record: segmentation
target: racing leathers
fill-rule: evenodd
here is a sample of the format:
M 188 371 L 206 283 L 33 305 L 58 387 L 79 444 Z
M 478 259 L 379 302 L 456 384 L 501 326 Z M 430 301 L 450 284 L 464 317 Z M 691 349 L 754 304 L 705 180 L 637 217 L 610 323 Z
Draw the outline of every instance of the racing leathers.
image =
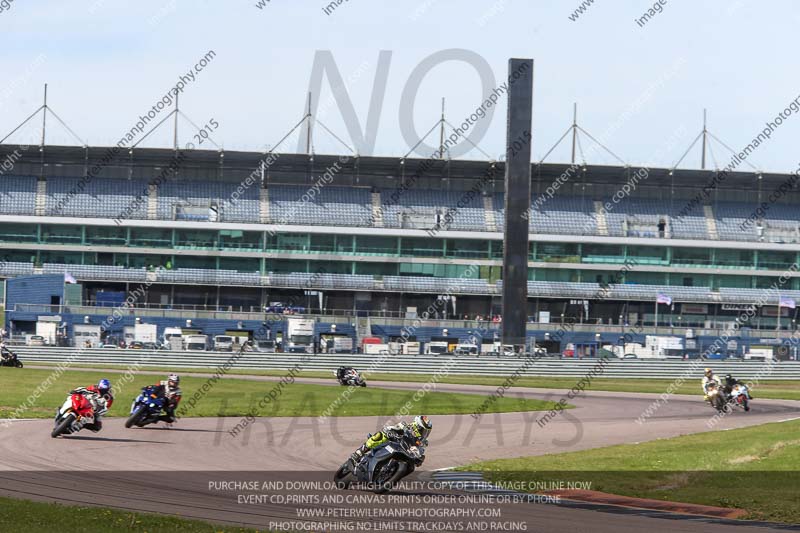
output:
M 89 422 L 84 422 L 82 426 L 94 432 L 99 432 L 102 428 L 102 418 L 112 406 L 114 398 L 110 391 L 103 393 L 93 384 L 88 387 L 80 387 L 69 392 L 70 395 L 75 394 L 80 394 L 86 398 L 92 406 L 93 412 L 93 420 Z
M 726 375 L 722 386 L 724 392 L 726 396 L 730 396 L 732 392 L 734 386 L 739 385 L 746 385 L 741 381 L 734 378 L 730 375 Z M 752 396 L 748 388 L 748 394 L 752 400 Z
M 352 375 L 357 377 L 357 371 L 352 367 L 346 367 L 342 366 L 337 369 L 336 374 L 338 380 L 343 381 Z
M 714 373 L 709 376 L 707 375 L 703 377 L 702 382 L 702 387 L 704 395 L 704 399 L 708 401 L 708 392 L 710 384 L 712 383 L 716 384 L 717 387 L 721 387 L 721 382 Z
M 411 425 L 403 422 L 394 425 L 386 426 L 380 431 L 374 434 L 371 434 L 364 444 L 354 451 L 351 457 L 353 464 L 357 465 L 367 452 L 389 441 L 406 441 L 413 445 L 420 446 L 418 445 L 427 446 L 428 442 L 426 438 L 415 435 Z
M 169 423 L 173 423 L 178 419 L 175 415 L 175 411 L 182 397 L 182 390 L 177 386 L 170 386 L 169 381 L 167 380 L 155 384 L 155 393 L 160 397 L 164 397 L 167 401 L 164 408 L 165 414 L 159 416 L 159 420 Z

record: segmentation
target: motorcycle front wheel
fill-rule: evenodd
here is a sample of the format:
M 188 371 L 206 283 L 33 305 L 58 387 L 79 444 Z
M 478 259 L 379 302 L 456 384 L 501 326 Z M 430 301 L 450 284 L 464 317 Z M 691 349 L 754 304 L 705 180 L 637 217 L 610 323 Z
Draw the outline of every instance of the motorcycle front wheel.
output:
M 715 409 L 719 412 L 723 412 L 725 409 L 725 403 L 722 397 L 718 395 L 714 397 L 712 404 Z
M 390 491 L 393 487 L 406 473 L 406 464 L 395 460 L 390 459 L 377 467 L 373 480 L 373 492 L 377 494 L 384 494 Z
M 129 418 L 126 420 L 125 425 L 126 428 L 130 428 L 135 425 L 138 425 L 145 413 L 145 406 L 140 406 L 135 412 L 131 414 Z
M 351 461 L 348 461 L 341 465 L 334 475 L 334 482 L 338 488 L 343 489 L 348 489 L 351 483 L 352 473 L 352 468 Z
M 67 430 L 72 424 L 75 420 L 75 416 L 73 413 L 69 413 L 51 432 L 51 437 L 56 438 L 67 431 Z
M 19 368 L 23 368 L 23 363 L 20 361 L 16 361 L 16 367 Z

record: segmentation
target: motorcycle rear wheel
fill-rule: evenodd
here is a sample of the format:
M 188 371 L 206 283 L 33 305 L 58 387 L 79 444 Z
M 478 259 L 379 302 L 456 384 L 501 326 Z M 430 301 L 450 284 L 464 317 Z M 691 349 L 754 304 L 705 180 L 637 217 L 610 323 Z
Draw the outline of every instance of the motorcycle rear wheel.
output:
M 72 424 L 75 420 L 75 416 L 73 413 L 69 413 L 51 432 L 51 437 L 56 438 L 65 432 Z

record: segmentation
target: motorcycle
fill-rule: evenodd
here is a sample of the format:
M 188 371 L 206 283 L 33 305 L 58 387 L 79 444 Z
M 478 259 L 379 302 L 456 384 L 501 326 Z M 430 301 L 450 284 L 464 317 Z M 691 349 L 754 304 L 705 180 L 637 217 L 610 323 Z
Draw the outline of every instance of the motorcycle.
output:
M 743 384 L 735 384 L 732 388 L 731 392 L 728 398 L 728 402 L 736 406 L 743 408 L 746 412 L 750 410 L 750 396 L 748 387 Z
M 78 432 L 86 424 L 93 423 L 96 416 L 103 416 L 107 411 L 105 400 L 101 400 L 100 407 L 96 413 L 92 404 L 81 392 L 72 391 L 60 408 L 56 412 L 54 428 L 51 433 L 51 438 L 56 438 L 59 436 Z
M 712 406 L 719 412 L 724 412 L 726 403 L 723 392 L 718 384 L 711 381 L 707 386 L 706 391 L 706 397 Z
M 337 379 L 341 385 L 346 386 L 351 386 L 366 387 L 366 383 L 362 376 L 360 375 L 358 371 L 354 369 L 350 369 L 342 373 L 336 372 Z
M 166 397 L 157 395 L 155 387 L 146 385 L 132 403 L 129 417 L 124 424 L 127 429 L 133 426 L 141 427 L 158 422 L 159 417 L 167 402 Z
M 10 367 L 23 368 L 23 364 L 18 358 L 17 353 L 9 351 L 4 354 L 0 355 L 0 366 Z
M 389 491 L 403 478 L 409 475 L 425 461 L 425 448 L 418 439 L 413 446 L 405 438 L 397 441 L 391 440 L 371 450 L 355 465 L 352 457 L 341 465 L 334 475 L 334 483 L 341 489 L 349 488 L 352 483 L 363 483 L 377 494 L 383 494 Z

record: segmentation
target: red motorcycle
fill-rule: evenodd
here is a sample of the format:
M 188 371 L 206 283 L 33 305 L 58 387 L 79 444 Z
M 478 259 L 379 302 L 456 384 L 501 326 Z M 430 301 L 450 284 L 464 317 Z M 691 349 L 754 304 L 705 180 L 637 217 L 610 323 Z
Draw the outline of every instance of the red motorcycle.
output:
M 55 426 L 51 433 L 51 437 L 55 438 L 59 436 L 74 433 L 83 428 L 85 424 L 94 423 L 95 417 L 107 413 L 106 401 L 101 398 L 101 408 L 95 413 L 94 407 L 91 401 L 78 389 L 71 392 L 63 404 L 56 413 L 55 422 Z

